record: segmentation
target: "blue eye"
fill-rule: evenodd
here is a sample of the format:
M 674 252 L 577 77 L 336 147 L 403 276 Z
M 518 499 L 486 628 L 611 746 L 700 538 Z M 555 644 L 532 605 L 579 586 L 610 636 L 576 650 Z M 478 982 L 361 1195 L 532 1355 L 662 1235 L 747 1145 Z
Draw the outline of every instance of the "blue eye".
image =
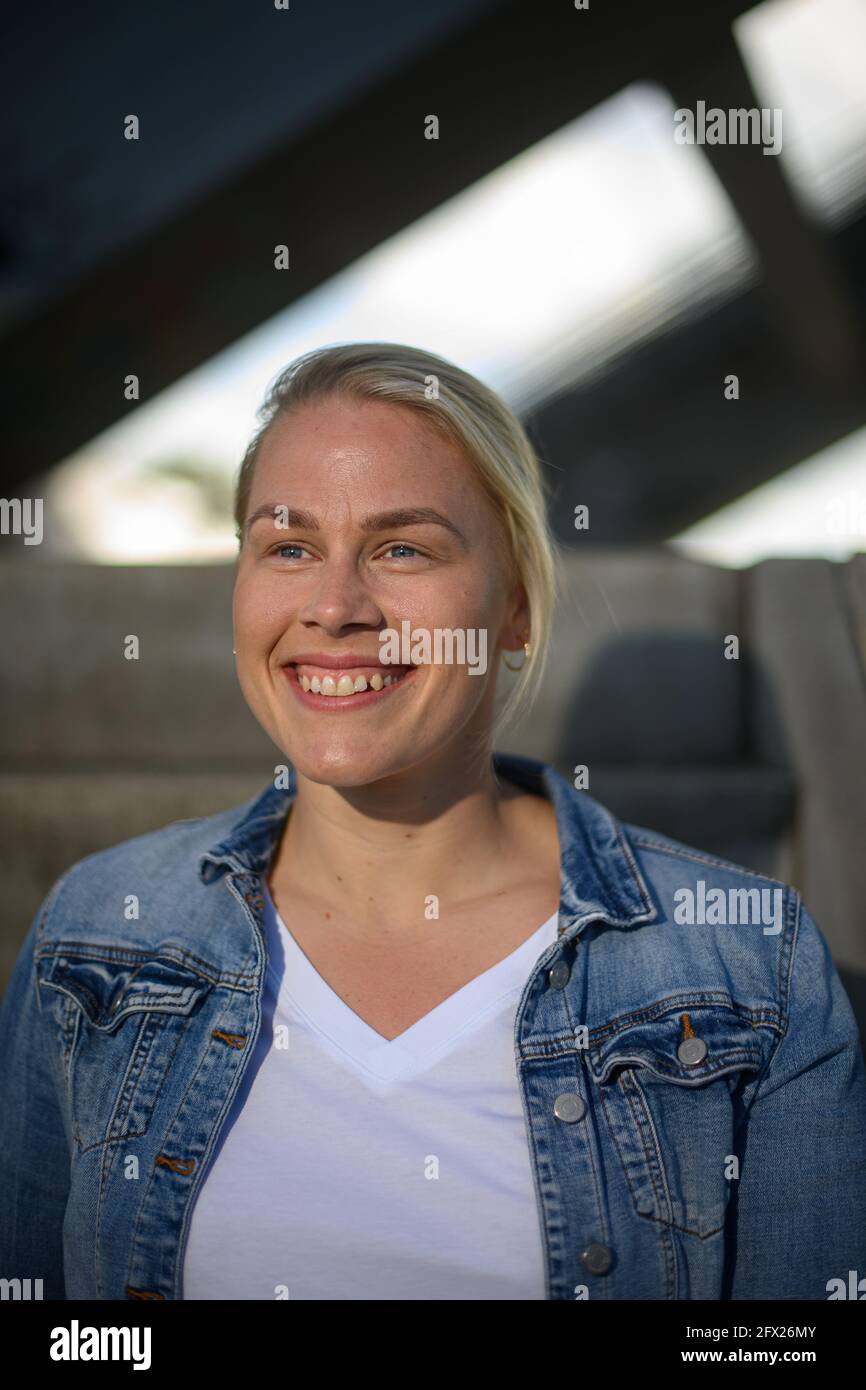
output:
M 285 558 L 282 553 L 287 550 L 293 550 L 299 552 L 304 553 L 304 548 L 296 543 L 285 543 L 272 548 L 271 553 L 279 556 L 279 558 Z
M 405 543 L 395 543 L 388 547 L 388 551 L 400 550 L 409 551 L 417 555 L 417 550 L 413 547 Z M 396 557 L 400 559 L 404 557 Z

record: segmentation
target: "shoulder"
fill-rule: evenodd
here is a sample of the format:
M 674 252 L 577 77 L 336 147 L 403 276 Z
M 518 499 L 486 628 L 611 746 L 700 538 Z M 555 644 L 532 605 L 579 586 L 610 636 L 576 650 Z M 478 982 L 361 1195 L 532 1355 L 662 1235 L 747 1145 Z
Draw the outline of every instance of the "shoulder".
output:
M 654 918 L 645 925 L 647 948 L 713 964 L 717 974 L 741 992 L 746 989 L 754 1003 L 773 1001 L 784 1012 L 788 1002 L 795 957 L 808 954 L 826 975 L 834 971 L 826 941 L 808 912 L 797 889 L 785 881 L 642 826 L 619 822 L 619 832 L 628 846 L 653 902 Z
M 631 852 L 636 867 L 651 890 L 658 916 L 677 925 L 703 925 L 708 927 L 757 926 L 765 937 L 782 937 L 795 926 L 801 905 L 800 895 L 794 887 L 782 880 L 642 826 L 619 822 L 618 829 Z
M 618 828 L 631 847 L 636 858 L 649 874 L 656 878 L 676 877 L 697 878 L 702 876 L 727 881 L 740 879 L 745 886 L 794 892 L 784 881 L 741 864 L 725 859 L 706 850 L 677 840 L 645 827 L 618 821 Z
M 71 865 L 55 882 L 43 902 L 38 915 L 40 944 L 76 935 L 88 940 L 115 940 L 123 935 L 131 902 L 142 915 L 137 921 L 139 934 L 144 920 L 161 920 L 164 924 L 177 918 L 183 909 L 193 917 L 197 906 L 209 889 L 200 874 L 200 859 L 252 817 L 263 796 L 259 795 L 208 817 L 181 819 L 86 856 Z

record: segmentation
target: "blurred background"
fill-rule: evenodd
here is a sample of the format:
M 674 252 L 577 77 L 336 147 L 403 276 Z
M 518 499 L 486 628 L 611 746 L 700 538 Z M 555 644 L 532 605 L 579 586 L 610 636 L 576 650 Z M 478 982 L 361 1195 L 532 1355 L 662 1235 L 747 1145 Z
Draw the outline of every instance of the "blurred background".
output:
M 3 20 L 0 248 L 0 389 L 4 426 L 2 498 L 44 499 L 42 543 L 30 545 L 7 523 L 0 537 L 0 626 L 5 676 L 0 701 L 0 831 L 5 849 L 0 989 L 36 908 L 57 876 L 85 854 L 180 817 L 210 814 L 261 791 L 281 757 L 255 723 L 237 688 L 231 652 L 232 482 L 268 381 L 299 352 L 327 343 L 371 338 L 409 342 L 451 358 L 499 390 L 525 421 L 554 489 L 551 516 L 567 579 L 549 675 L 533 714 L 499 746 L 589 772 L 589 791 L 622 817 L 796 884 L 822 929 L 866 1031 L 866 0 L 690 0 L 686 2 L 443 0 L 412 7 L 395 0 L 293 0 L 284 7 L 215 0 L 205 7 L 6 3 Z M 781 153 L 753 144 L 678 144 L 674 111 L 698 105 L 780 111 Z M 141 660 L 122 658 L 126 635 L 140 636 Z M 722 659 L 728 635 L 740 637 L 739 660 Z M 278 245 L 288 247 L 288 269 L 274 268 Z

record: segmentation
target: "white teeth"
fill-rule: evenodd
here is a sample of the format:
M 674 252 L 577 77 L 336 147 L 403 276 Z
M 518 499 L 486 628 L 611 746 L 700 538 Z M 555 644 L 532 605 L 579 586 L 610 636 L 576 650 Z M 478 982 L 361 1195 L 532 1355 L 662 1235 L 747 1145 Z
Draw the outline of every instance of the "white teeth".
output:
M 383 676 L 376 671 L 369 680 L 361 674 L 354 678 L 347 674 L 342 675 L 336 680 L 330 674 L 323 677 L 314 676 L 310 678 L 304 674 L 298 674 L 298 682 L 303 690 L 328 697 L 339 698 L 363 692 L 369 688 L 377 692 L 398 682 L 401 676 L 388 674 Z

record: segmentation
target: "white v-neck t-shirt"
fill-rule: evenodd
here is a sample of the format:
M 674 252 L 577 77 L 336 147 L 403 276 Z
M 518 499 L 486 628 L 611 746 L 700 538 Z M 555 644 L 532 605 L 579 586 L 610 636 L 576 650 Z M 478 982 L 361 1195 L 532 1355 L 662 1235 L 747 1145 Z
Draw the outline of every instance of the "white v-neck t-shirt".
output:
M 413 1300 L 529 1300 L 545 1298 L 542 1237 L 514 1054 L 515 1007 L 537 959 L 556 940 L 557 913 L 502 961 L 478 976 L 393 1040 L 386 1040 L 360 1018 L 320 976 L 279 917 L 263 877 L 268 954 L 262 1027 L 256 1050 L 193 1209 L 184 1263 L 184 1299 Z

